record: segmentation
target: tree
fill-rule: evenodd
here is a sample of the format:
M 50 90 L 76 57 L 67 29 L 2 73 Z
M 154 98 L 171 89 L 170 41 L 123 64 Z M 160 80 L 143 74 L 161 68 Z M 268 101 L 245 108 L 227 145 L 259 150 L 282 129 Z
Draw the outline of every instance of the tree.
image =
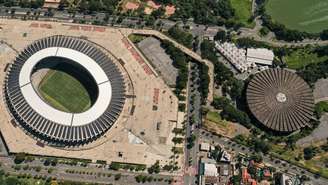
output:
M 324 30 L 320 33 L 320 38 L 323 40 L 328 40 L 328 29 Z
M 9 185 L 16 185 L 20 184 L 20 182 L 16 177 L 12 176 L 11 176 L 7 178 L 6 178 L 5 182 L 7 182 L 4 184 Z
M 187 32 L 186 32 L 181 29 L 176 25 L 177 26 L 174 26 L 168 30 L 168 34 L 178 42 L 189 48 L 192 48 L 193 37 L 191 33 Z
M 199 91 L 201 92 L 202 98 L 201 96 L 201 101 L 204 103 L 206 103 L 206 99 L 208 95 L 209 91 L 209 84 L 210 78 L 208 74 L 209 69 L 207 65 L 203 64 L 200 64 L 200 82 Z
M 201 44 L 201 54 L 202 58 L 208 59 L 209 60 L 213 62 L 217 62 L 217 59 L 215 46 L 214 42 L 212 42 L 208 40 L 204 40 Z
M 121 178 L 121 174 L 119 173 L 114 175 L 114 180 L 116 181 L 120 179 Z
M 219 41 L 222 42 L 222 43 L 227 41 L 227 36 L 226 31 L 222 30 L 219 30 L 215 36 L 214 39 Z
M 212 103 L 212 107 L 213 105 L 215 109 L 222 109 L 228 105 L 232 103 L 231 102 L 228 98 L 221 96 L 223 97 L 215 97 Z
M 267 142 L 256 138 L 257 139 L 253 139 L 252 143 L 253 141 L 254 150 L 257 152 L 262 152 L 263 154 L 267 154 L 270 150 L 271 149 L 271 145 Z
M 165 50 L 165 51 L 170 57 L 173 61 L 173 63 L 174 67 L 178 69 L 178 76 L 176 80 L 175 94 L 179 97 L 182 90 L 186 88 L 188 79 L 188 75 L 187 58 L 185 54 L 179 49 L 174 46 L 170 41 L 164 40 L 163 40 L 161 44 L 161 45 Z
M 148 168 L 148 173 L 151 174 L 156 173 L 156 174 L 160 172 L 160 168 L 159 161 L 156 161 L 152 166 Z
M 160 17 L 164 16 L 165 12 L 165 10 L 161 5 L 161 7 L 151 13 L 151 17 L 152 16 L 156 19 L 160 18 Z
M 271 31 L 266 27 L 262 27 L 260 30 L 260 34 L 263 36 L 265 36 Z
M 135 178 L 136 182 L 140 183 L 142 183 L 140 182 L 145 183 L 147 179 L 147 176 L 142 175 L 139 175 L 135 176 Z
M 220 113 L 222 118 L 230 121 L 237 122 L 243 125 L 248 128 L 250 128 L 250 119 L 246 113 L 236 109 L 236 108 L 231 105 L 227 105 Z
M 255 161 L 257 163 L 261 163 L 263 160 L 262 156 L 258 154 L 254 154 L 256 155 L 252 155 L 250 158 L 250 159 Z
M 15 159 L 14 160 L 15 164 L 19 164 L 23 162 L 24 162 L 25 158 L 26 158 L 26 154 L 24 153 L 19 153 L 15 155 Z
M 241 179 L 241 175 L 235 175 L 231 177 L 231 181 L 233 185 L 240 185 Z
M 116 162 L 112 162 L 109 168 L 113 170 L 118 170 L 122 167 L 121 166 L 120 164 Z
M 177 144 L 181 144 L 183 142 L 183 138 L 178 137 L 174 137 L 172 140 L 173 143 Z
M 316 155 L 317 149 L 316 147 L 310 146 L 311 147 L 307 147 L 303 149 L 304 157 L 305 160 L 309 160 L 311 159 Z
M 243 81 L 239 80 L 238 80 L 235 78 L 231 79 L 231 80 L 227 82 L 230 87 L 230 90 L 229 88 L 228 92 L 232 100 L 235 100 L 241 98 L 244 87 L 244 85 Z

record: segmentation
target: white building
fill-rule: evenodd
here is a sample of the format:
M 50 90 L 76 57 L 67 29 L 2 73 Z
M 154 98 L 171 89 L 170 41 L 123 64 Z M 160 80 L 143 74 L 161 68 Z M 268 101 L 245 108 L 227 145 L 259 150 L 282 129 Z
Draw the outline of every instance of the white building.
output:
M 57 9 L 59 7 L 61 0 L 45 0 L 44 3 L 43 8 L 52 8 Z
M 280 181 L 281 185 L 292 185 L 292 181 L 290 177 L 284 174 L 282 174 L 281 177 Z
M 208 143 L 201 143 L 200 146 L 200 150 L 202 151 L 206 151 L 206 152 L 210 151 L 210 144 Z
M 215 164 L 205 163 L 204 164 L 204 176 L 213 176 L 215 177 L 219 175 L 218 170 Z
M 257 64 L 266 67 L 259 70 L 263 70 L 267 68 L 268 67 L 266 66 L 271 66 L 274 58 L 274 54 L 272 51 L 265 48 L 250 48 L 246 49 L 238 48 L 234 43 L 230 43 L 226 42 L 225 43 L 215 42 L 215 46 L 218 51 L 227 58 L 232 65 L 240 72 L 242 73 L 246 72 L 252 68 L 257 66 Z
M 273 51 L 269 50 L 265 48 L 258 48 L 256 49 L 252 48 L 248 48 L 247 51 L 247 56 L 246 58 L 248 63 L 254 63 L 262 65 L 267 65 L 271 66 L 274 58 L 274 54 Z
M 255 63 L 247 61 L 246 58 L 246 50 L 241 48 L 239 48 L 233 43 L 229 43 L 227 42 L 223 43 L 215 42 L 215 46 L 218 51 L 227 58 L 232 65 L 238 70 L 243 73 L 244 72 L 246 72 L 249 68 L 254 67 L 255 67 Z
M 220 161 L 225 162 L 231 162 L 231 156 L 227 151 L 223 151 Z

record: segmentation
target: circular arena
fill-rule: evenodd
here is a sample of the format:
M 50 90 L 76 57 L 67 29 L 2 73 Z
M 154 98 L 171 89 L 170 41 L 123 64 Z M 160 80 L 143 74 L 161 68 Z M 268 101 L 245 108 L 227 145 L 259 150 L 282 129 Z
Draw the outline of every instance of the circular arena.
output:
M 292 132 L 310 124 L 309 122 L 313 114 L 314 106 L 314 100 L 312 92 L 310 88 L 305 81 L 296 74 L 286 70 L 280 69 L 269 69 L 256 74 L 247 87 L 247 100 L 249 108 L 252 113 L 256 118 L 260 122 L 270 129 L 281 132 Z
M 4 90 L 7 106 L 13 118 L 30 134 L 42 141 L 48 144 L 60 146 L 68 146 L 84 144 L 94 140 L 111 128 L 118 118 L 123 108 L 125 100 L 125 87 L 123 75 L 116 64 L 101 50 L 91 43 L 85 40 L 73 37 L 61 36 L 52 36 L 35 41 L 27 47 L 18 55 L 8 71 L 6 78 Z M 93 100 L 88 107 L 75 111 L 61 109 L 50 104 L 34 84 L 32 77 L 35 72 L 40 70 L 40 65 L 50 66 L 54 66 L 55 62 L 60 63 L 68 63 L 62 69 L 70 68 L 75 70 L 75 74 L 82 77 L 88 77 L 89 81 L 85 86 L 90 87 L 93 92 Z M 69 92 L 64 93 L 73 99 L 80 100 L 75 95 Z M 74 107 L 75 103 L 69 104 Z

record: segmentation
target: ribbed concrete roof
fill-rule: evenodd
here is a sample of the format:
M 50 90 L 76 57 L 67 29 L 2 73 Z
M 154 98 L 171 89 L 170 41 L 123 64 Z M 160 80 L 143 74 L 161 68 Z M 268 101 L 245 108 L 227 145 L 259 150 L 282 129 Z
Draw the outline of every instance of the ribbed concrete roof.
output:
M 262 123 L 270 129 L 283 132 L 289 132 L 297 130 L 309 124 L 309 121 L 313 114 L 314 106 L 314 100 L 312 92 L 310 88 L 304 80 L 294 73 L 283 69 L 269 69 L 256 74 L 254 78 L 250 82 L 247 88 L 247 100 L 249 108 L 255 117 Z

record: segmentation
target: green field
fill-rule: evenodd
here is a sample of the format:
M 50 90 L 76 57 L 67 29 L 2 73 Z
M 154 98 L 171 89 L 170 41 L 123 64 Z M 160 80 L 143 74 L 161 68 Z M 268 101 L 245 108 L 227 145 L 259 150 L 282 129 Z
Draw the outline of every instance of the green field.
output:
M 226 120 L 222 120 L 220 113 L 215 111 L 209 111 L 206 115 L 206 120 L 216 123 L 218 125 L 219 125 L 223 127 L 227 127 L 228 123 Z
M 249 19 L 252 15 L 252 1 L 250 0 L 230 0 L 231 2 L 231 4 L 235 11 L 235 17 L 234 19 L 238 22 L 242 23 L 249 27 L 253 24 L 248 22 Z
M 268 0 L 266 5 L 266 9 L 267 13 L 271 15 L 274 20 L 287 26 L 287 28 L 300 30 L 301 31 L 305 31 L 311 33 L 318 33 L 324 29 L 328 29 L 328 0 Z
M 312 52 L 305 49 L 300 49 L 298 50 L 297 50 L 288 55 L 289 56 L 284 57 L 285 62 L 286 61 L 288 68 L 293 69 L 301 69 L 305 67 L 307 65 L 311 63 L 315 63 L 322 62 L 328 59 L 328 56 L 319 57 L 316 53 L 310 53 Z
M 91 105 L 91 98 L 87 90 L 80 81 L 73 76 L 68 73 L 61 71 L 54 70 L 50 70 L 41 82 L 38 88 L 40 93 L 44 100 L 46 100 L 50 105 L 59 110 L 67 112 L 79 113 L 84 111 L 88 109 Z

